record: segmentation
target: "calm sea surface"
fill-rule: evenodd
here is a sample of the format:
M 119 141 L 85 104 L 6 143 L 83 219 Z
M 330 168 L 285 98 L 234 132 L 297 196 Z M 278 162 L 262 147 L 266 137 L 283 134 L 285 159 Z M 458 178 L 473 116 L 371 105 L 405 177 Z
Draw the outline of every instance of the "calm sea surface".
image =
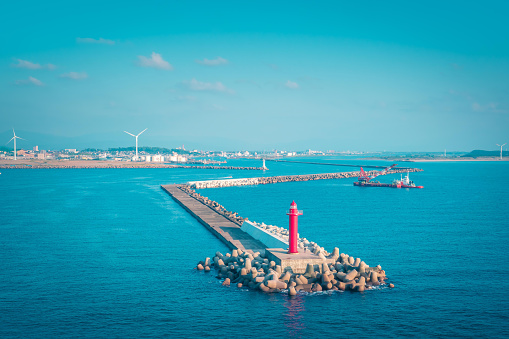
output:
M 286 211 L 293 199 L 305 213 L 299 219 L 299 233 L 330 251 L 336 246 L 343 252 L 362 259 L 371 266 L 380 264 L 396 286 L 359 293 L 341 292 L 305 295 L 289 298 L 286 293 L 268 295 L 233 287 L 223 287 L 214 276 L 193 270 L 197 262 L 227 248 L 159 188 L 161 184 L 220 178 L 350 171 L 354 168 L 268 162 L 269 172 L 254 171 L 163 169 L 77 169 L 1 170 L 0 181 L 0 337 L 119 337 L 286 337 L 305 338 L 433 336 L 444 337 L 509 337 L 509 162 L 428 163 L 411 164 L 426 171 L 409 175 L 425 189 L 358 188 L 352 185 L 353 179 L 329 180 L 204 190 L 199 192 L 251 220 L 287 227 Z M 326 158 L 318 160 L 345 163 L 363 163 L 367 161 Z M 228 163 L 235 165 L 260 165 L 255 161 L 239 160 Z M 396 175 L 380 177 L 381 182 L 390 182 Z M 369 164 L 388 164 L 373 161 Z

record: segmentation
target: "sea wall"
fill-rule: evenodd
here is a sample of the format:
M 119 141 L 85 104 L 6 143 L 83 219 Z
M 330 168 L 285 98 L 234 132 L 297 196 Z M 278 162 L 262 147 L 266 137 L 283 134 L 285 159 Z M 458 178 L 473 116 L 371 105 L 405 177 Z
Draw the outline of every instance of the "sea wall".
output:
M 199 189 L 208 188 L 229 187 L 233 186 L 256 185 L 259 183 L 259 178 L 242 178 L 240 179 L 230 179 L 216 180 L 198 181 L 188 182 L 191 188 Z
M 361 174 L 358 170 L 354 172 L 348 172 L 326 173 L 318 174 L 296 175 L 265 177 L 248 178 L 234 179 L 216 180 L 198 181 L 188 182 L 189 186 L 194 189 L 216 188 L 220 187 L 243 186 L 247 185 L 270 184 L 286 182 L 293 182 L 317 180 L 337 179 L 357 177 Z M 387 172 L 387 174 L 413 172 L 419 172 L 423 169 L 419 169 L 394 169 Z M 379 171 L 370 171 L 366 174 L 371 175 L 376 173 Z
M 260 241 L 268 248 L 288 248 L 289 244 L 288 243 L 288 239 L 285 240 L 284 238 L 280 237 L 276 234 L 270 232 L 262 228 L 258 227 L 258 224 L 247 220 L 244 220 L 241 227 L 241 230 L 247 233 L 256 239 Z

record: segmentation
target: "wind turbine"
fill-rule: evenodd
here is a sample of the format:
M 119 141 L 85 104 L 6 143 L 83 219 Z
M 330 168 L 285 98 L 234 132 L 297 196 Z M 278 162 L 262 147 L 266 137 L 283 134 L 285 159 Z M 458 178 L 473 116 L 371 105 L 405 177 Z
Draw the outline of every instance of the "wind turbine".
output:
M 505 144 L 506 146 L 506 143 L 502 144 L 504 145 L 500 145 L 498 144 L 496 145 L 500 147 L 500 160 L 502 160 L 502 153 L 503 155 L 502 150 L 504 149 L 502 149 Z
M 16 139 L 27 140 L 22 138 L 21 138 L 15 135 L 15 132 L 13 128 L 13 136 L 14 134 L 13 138 L 10 139 L 7 143 L 7 145 L 10 141 L 14 140 L 14 160 L 18 159 L 16 157 L 17 153 L 16 148 Z
M 126 131 L 123 131 L 126 133 L 136 138 L 136 153 L 135 158 L 137 162 L 138 160 L 138 139 L 139 135 L 140 135 L 147 130 L 147 128 L 141 132 L 137 135 L 132 134 Z

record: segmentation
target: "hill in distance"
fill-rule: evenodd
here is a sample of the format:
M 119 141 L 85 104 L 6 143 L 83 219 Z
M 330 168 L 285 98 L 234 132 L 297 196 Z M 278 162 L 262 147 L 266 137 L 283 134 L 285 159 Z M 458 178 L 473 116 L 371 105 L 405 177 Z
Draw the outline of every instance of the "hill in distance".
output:
M 494 151 L 478 150 L 474 150 L 469 153 L 462 155 L 461 157 L 477 158 L 480 157 L 499 157 L 500 155 L 500 151 Z M 505 157 L 509 156 L 509 151 L 503 151 L 502 153 L 503 157 Z

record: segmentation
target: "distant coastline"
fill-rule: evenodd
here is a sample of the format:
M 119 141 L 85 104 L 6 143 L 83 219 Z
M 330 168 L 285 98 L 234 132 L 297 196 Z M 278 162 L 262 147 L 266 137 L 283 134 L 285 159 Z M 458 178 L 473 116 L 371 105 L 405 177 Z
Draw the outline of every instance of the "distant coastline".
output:
M 239 167 L 231 166 L 187 165 L 147 162 L 126 162 L 102 160 L 49 160 L 24 159 L 20 160 L 0 160 L 0 168 L 5 169 L 40 169 L 59 168 L 63 169 L 82 168 L 164 168 L 179 168 L 202 169 L 220 169 L 243 170 L 262 170 L 262 167 Z
M 364 158 L 360 160 L 381 160 L 388 161 L 411 162 L 484 162 L 488 161 L 493 162 L 505 161 L 509 161 L 509 158 L 505 157 L 501 160 L 501 159 L 496 157 L 480 158 L 445 158 L 441 159 L 415 158 L 403 158 L 392 157 L 388 158 Z

